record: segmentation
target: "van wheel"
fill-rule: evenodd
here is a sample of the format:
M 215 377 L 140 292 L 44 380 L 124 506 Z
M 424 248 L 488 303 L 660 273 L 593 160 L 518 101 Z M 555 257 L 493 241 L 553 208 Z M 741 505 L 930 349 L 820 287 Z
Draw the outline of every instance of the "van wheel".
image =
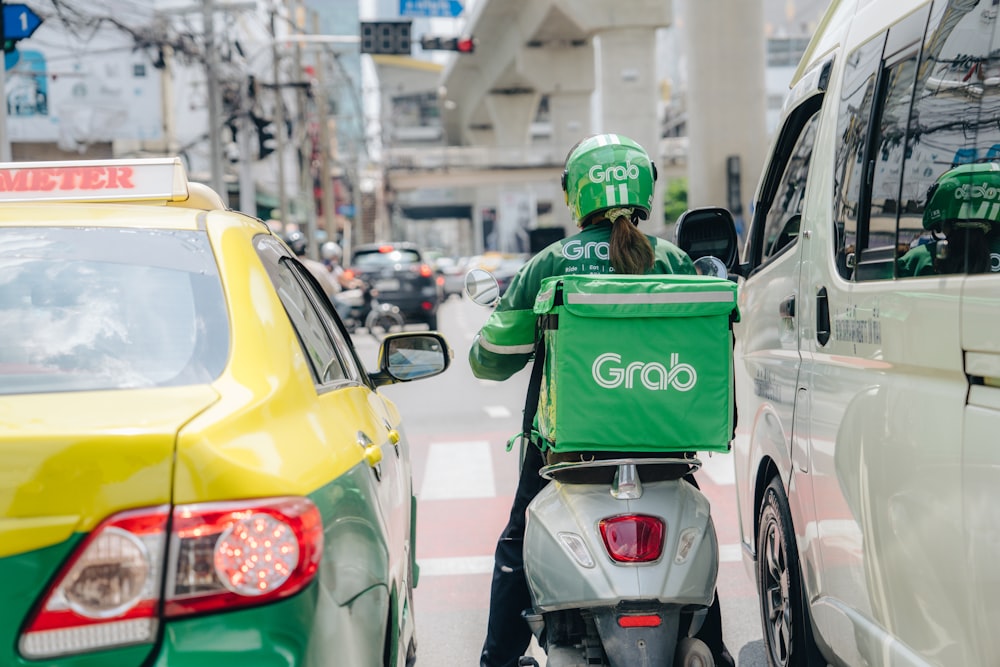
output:
M 780 478 L 773 478 L 766 488 L 758 520 L 757 555 L 757 580 L 764 641 L 769 664 L 774 667 L 800 667 L 825 663 L 818 652 L 812 633 L 801 575 L 795 536 L 787 500 Z

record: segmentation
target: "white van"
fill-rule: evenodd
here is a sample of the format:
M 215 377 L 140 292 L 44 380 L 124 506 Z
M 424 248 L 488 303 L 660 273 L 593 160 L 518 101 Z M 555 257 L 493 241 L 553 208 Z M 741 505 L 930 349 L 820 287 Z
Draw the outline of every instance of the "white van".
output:
M 725 260 L 738 283 L 741 320 L 735 326 L 735 389 L 738 417 L 733 449 L 742 544 L 747 565 L 757 578 L 764 638 L 771 665 L 1000 666 L 1000 23 L 997 0 L 833 0 L 796 74 L 757 192 L 741 258 L 736 256 L 732 217 L 723 209 L 691 210 L 677 226 L 678 243 L 693 255 L 712 254 Z

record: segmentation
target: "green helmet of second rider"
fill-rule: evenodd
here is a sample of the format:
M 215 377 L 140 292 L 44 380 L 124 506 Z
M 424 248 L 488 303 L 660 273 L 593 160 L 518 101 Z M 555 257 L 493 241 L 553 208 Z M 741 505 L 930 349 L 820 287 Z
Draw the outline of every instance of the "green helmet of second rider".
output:
M 568 157 L 562 179 L 567 203 L 578 226 L 594 213 L 619 208 L 630 208 L 638 219 L 646 219 L 652 207 L 656 174 L 655 166 L 646 151 L 632 139 L 616 134 L 602 134 L 585 138 L 573 148 Z
M 943 174 L 929 190 L 923 217 L 923 228 L 938 231 L 957 228 L 979 229 L 988 234 L 995 225 L 1000 225 L 1000 165 L 994 162 L 962 164 Z

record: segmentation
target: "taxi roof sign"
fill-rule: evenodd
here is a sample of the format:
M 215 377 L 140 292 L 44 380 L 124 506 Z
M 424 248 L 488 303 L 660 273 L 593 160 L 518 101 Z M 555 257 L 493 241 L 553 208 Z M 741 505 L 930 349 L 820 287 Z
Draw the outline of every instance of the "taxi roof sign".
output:
M 189 197 L 187 176 L 179 157 L 126 160 L 122 159 L 82 161 L 0 163 L 0 203 L 23 202 L 58 202 L 184 201 Z

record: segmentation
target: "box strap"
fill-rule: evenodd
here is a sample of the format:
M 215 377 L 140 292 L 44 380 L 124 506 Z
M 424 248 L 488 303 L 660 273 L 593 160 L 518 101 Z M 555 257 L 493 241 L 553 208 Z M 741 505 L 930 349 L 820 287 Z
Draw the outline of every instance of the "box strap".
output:
M 522 441 L 533 442 L 533 423 L 537 412 L 543 369 L 544 371 L 545 351 L 544 340 L 542 336 L 536 336 L 533 364 L 526 394 L 526 400 L 523 412 L 522 429 Z

